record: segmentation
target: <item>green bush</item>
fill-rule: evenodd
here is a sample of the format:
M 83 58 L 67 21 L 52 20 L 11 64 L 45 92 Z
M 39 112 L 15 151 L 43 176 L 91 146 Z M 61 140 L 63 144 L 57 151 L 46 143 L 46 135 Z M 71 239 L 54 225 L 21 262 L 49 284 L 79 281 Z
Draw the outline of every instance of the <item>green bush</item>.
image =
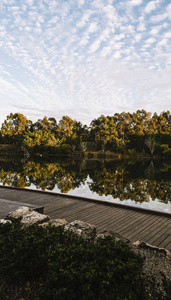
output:
M 1 267 L 0 278 L 0 293 L 1 299 L 9 298 L 14 300 L 24 296 L 26 289 L 27 293 L 26 299 L 64 300 L 105 299 L 149 299 L 146 293 L 142 275 L 143 259 L 131 251 L 128 245 L 122 242 L 117 242 L 112 238 L 99 239 L 95 242 L 93 237 L 91 240 L 85 240 L 76 236 L 72 233 L 64 231 L 63 227 L 48 227 L 44 228 L 37 225 L 21 229 L 19 221 L 16 221 L 11 224 L 0 225 L 0 263 Z

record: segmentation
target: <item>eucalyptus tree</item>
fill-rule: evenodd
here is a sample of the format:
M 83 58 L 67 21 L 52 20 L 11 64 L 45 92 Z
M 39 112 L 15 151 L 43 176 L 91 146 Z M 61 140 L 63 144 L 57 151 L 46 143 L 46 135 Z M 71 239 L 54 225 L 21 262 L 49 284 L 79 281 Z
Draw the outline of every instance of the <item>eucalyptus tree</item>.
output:
M 76 131 L 77 127 L 77 121 L 72 119 L 68 116 L 63 116 L 61 120 L 59 121 L 57 129 L 58 135 L 60 139 L 64 142 L 65 142 L 75 134 L 75 136 L 77 135 Z
M 100 141 L 104 143 L 105 145 L 107 142 L 111 142 L 114 141 L 117 137 L 118 135 L 114 118 L 107 116 L 109 117 L 104 117 L 106 116 L 102 115 L 97 119 L 95 119 L 91 122 L 90 127 L 91 133 L 94 133 L 96 142 L 97 141 Z
M 164 118 L 165 118 L 166 122 L 166 130 L 168 134 L 171 134 L 171 115 L 170 111 L 166 111 L 165 113 L 165 111 L 161 113 Z
M 32 122 L 26 118 L 23 114 L 19 113 L 14 113 L 16 114 L 10 113 L 7 117 L 3 124 L 2 122 L 1 132 L 1 136 L 10 142 L 15 143 L 20 143 L 22 142 L 22 138 L 25 132 L 29 131 L 29 130 L 31 126 Z
M 149 121 L 151 117 L 151 113 L 150 112 L 146 112 L 143 108 L 142 110 L 137 110 L 137 112 L 133 113 L 132 116 L 132 127 L 134 134 L 144 136 L 148 130 L 148 127 Z
M 164 112 L 159 115 L 157 119 L 157 123 L 158 131 L 159 134 L 170 134 L 171 132 L 171 115 L 169 111 L 165 112 Z
M 150 136 L 153 135 L 153 136 L 157 134 L 158 134 L 158 130 L 157 121 L 158 117 L 156 113 L 150 118 L 150 119 L 148 123 L 148 128 L 146 134 Z
M 127 138 L 128 140 L 128 134 L 129 136 L 132 132 L 132 118 L 130 113 L 123 112 L 121 113 L 115 113 L 113 117 L 113 118 L 115 122 L 118 135 L 118 138 L 122 139 L 124 142 Z
M 59 144 L 60 143 L 58 138 L 55 137 L 55 134 L 47 131 L 39 130 L 35 130 L 37 131 L 30 132 L 30 131 L 24 134 L 23 139 L 23 146 L 31 147 L 43 145 L 46 146 L 55 146 Z
M 14 135 L 20 134 L 24 132 L 29 128 L 30 124 L 31 121 L 27 120 L 27 119 L 23 114 L 19 113 L 14 113 L 16 114 L 10 113 L 7 117 L 3 124 L 2 122 L 1 132 L 2 136 L 9 135 L 9 136 Z
M 48 132 L 55 132 L 57 129 L 57 122 L 55 118 L 47 118 L 47 117 L 46 115 L 43 119 L 39 119 L 34 123 L 32 124 L 31 129 L 32 132 L 39 130 L 45 131 Z

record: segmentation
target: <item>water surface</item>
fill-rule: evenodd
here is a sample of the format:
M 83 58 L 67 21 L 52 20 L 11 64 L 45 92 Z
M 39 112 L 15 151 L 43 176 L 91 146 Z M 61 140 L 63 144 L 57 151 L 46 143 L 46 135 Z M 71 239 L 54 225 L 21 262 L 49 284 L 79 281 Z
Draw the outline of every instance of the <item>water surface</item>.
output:
M 46 162 L 42 159 L 38 161 L 8 162 L 0 161 L 0 184 L 5 185 L 35 189 L 40 189 L 44 191 L 48 191 L 62 193 L 96 199 L 128 205 L 171 213 L 171 162 L 161 161 L 141 161 L 121 161 L 89 160 L 63 159 L 56 161 Z

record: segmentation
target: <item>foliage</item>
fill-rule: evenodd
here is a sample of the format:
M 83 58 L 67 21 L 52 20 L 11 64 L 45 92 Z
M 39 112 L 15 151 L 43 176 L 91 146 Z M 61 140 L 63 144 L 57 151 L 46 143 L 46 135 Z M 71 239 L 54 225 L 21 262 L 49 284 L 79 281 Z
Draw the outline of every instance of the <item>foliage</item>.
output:
M 36 152 L 37 147 L 41 146 L 41 152 L 47 146 L 55 147 L 63 144 L 67 144 L 71 146 L 71 151 L 64 151 L 64 155 L 67 155 L 71 152 L 75 152 L 81 149 L 85 152 L 94 151 L 100 151 L 105 154 L 106 151 L 110 151 L 124 155 L 129 154 L 129 150 L 134 150 L 138 153 L 146 153 L 151 156 L 156 155 L 170 157 L 171 139 L 171 115 L 169 111 L 158 114 L 154 112 L 153 116 L 148 112 L 142 109 L 132 113 L 127 112 L 116 113 L 112 116 L 106 116 L 102 115 L 90 123 L 90 127 L 70 118 L 69 116 L 63 116 L 61 120 L 57 123 L 56 118 L 47 118 L 46 116 L 34 123 L 26 118 L 25 116 L 19 113 L 11 113 L 3 123 L 0 132 L 0 142 L 3 143 L 15 144 L 20 148 L 23 146 L 27 148 L 31 151 L 30 148 L 34 147 L 34 152 Z M 161 146 L 163 144 L 168 145 L 168 151 L 162 151 Z M 87 147 L 85 151 L 82 148 L 82 143 L 87 142 Z M 52 151 L 53 156 L 55 151 Z
M 63 116 L 63 117 L 59 122 L 58 127 L 57 131 L 58 129 L 58 134 L 60 139 L 64 142 L 74 134 L 76 130 L 76 124 L 77 124 L 76 120 L 72 120 L 69 116 Z
M 45 131 L 38 130 L 33 132 L 28 132 L 23 135 L 23 146 L 30 147 L 43 145 L 44 146 L 55 146 L 59 144 L 59 139 L 56 139 L 54 133 L 52 133 Z
M 138 255 L 132 252 L 127 244 L 120 242 L 116 242 L 112 237 L 107 237 L 103 239 L 99 239 L 95 242 L 94 238 L 87 240 L 78 237 L 72 233 L 64 231 L 63 227 L 43 227 L 35 225 L 21 229 L 18 219 L 11 224 L 0 225 L 0 254 L 1 272 L 0 274 L 1 288 L 0 292 L 2 300 L 9 296 L 14 300 L 22 297 L 27 286 L 27 299 L 67 299 L 71 300 L 80 299 L 136 299 L 149 299 L 146 290 L 145 284 L 148 285 L 147 279 L 143 275 L 142 271 L 143 263 L 143 259 Z M 17 295 L 16 292 L 18 285 L 20 288 Z
M 32 122 L 26 118 L 23 114 L 17 113 L 13 114 L 12 112 L 11 114 L 7 116 L 7 118 L 2 125 L 1 130 L 1 135 L 7 143 L 8 142 L 16 143 L 20 144 L 22 143 L 23 135 L 24 133 L 28 131 L 30 127 Z
M 104 146 L 108 141 L 111 142 L 117 137 L 116 125 L 113 118 L 107 117 L 106 117 L 103 115 L 102 115 L 96 120 L 95 118 L 91 123 L 91 131 L 94 132 L 95 138 L 95 140 L 99 141 L 103 141 Z

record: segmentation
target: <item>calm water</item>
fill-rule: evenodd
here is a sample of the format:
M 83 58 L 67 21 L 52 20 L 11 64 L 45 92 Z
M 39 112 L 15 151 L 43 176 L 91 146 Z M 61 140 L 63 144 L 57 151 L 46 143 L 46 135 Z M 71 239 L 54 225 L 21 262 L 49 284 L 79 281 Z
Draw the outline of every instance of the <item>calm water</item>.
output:
M 37 161 L 15 162 L 6 162 L 0 161 L 0 184 L 5 185 L 45 190 L 54 192 L 63 193 L 108 201 L 118 203 L 125 205 L 130 205 L 155 210 L 163 211 L 171 213 L 171 162 L 161 161 L 131 161 L 77 160 L 62 159 L 58 161 L 46 162 L 42 160 Z

